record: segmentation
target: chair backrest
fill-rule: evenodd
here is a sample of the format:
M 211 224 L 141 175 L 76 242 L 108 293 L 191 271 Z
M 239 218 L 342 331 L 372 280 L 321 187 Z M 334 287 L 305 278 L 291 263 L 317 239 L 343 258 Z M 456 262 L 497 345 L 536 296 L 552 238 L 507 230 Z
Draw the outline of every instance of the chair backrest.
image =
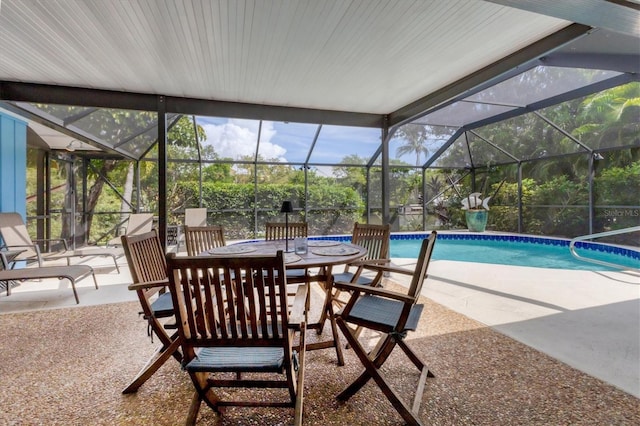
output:
M 20 214 L 13 212 L 6 212 L 4 213 L 0 213 L 0 235 L 2 238 L 3 244 L 9 247 L 14 246 L 33 246 L 33 242 L 28 232 L 25 224 Z M 26 247 L 20 247 L 20 249 L 25 249 L 25 252 L 21 253 L 20 258 L 24 257 L 28 257 L 36 255 L 35 251 Z
M 210 249 L 227 245 L 226 244 L 224 233 L 224 228 L 221 226 L 193 226 L 185 225 L 184 232 L 188 256 L 197 256 Z
M 175 253 L 170 253 L 167 258 L 169 279 L 177 323 L 187 361 L 194 357 L 194 347 L 211 346 L 285 347 L 285 359 L 291 358 L 290 335 L 287 329 L 288 319 L 286 277 L 283 252 L 279 251 L 276 256 L 219 257 L 212 256 L 177 257 Z
M 207 225 L 207 208 L 185 208 L 184 224 L 185 226 L 202 227 Z
M 138 213 L 134 214 L 131 214 L 129 218 L 125 235 L 137 235 L 149 232 L 152 228 L 153 224 L 153 215 L 149 213 Z
M 267 222 L 265 225 L 265 240 L 282 240 L 286 239 L 287 235 L 286 223 L 282 222 Z M 308 237 L 308 224 L 305 222 L 288 222 L 288 238 L 291 239 L 298 237 Z
M 354 225 L 351 242 L 367 249 L 367 255 L 363 258 L 367 260 L 376 259 L 389 259 L 389 253 L 390 235 L 391 229 L 389 224 L 385 225 L 359 224 L 357 221 Z
M 132 278 L 134 283 L 167 280 L 166 263 L 166 257 L 156 230 L 151 231 L 137 235 L 125 235 L 121 236 L 121 240 Z
M 423 284 L 427 277 L 428 268 L 437 237 L 437 231 L 432 231 L 428 238 L 423 240 L 412 279 L 408 292 L 408 295 L 417 299 L 420 295 Z

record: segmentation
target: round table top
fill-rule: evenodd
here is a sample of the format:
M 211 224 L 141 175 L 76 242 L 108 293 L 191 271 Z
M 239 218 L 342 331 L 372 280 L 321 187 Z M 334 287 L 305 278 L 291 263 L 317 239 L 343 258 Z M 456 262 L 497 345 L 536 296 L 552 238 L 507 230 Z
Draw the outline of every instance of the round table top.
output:
M 363 257 L 367 254 L 367 250 L 363 247 L 354 244 L 337 241 L 323 240 L 309 240 L 308 245 L 307 252 L 303 254 L 297 254 L 293 252 L 294 246 L 294 241 L 290 240 L 288 244 L 289 252 L 285 253 L 285 263 L 287 268 L 305 268 L 320 267 L 332 265 L 348 263 Z M 273 241 L 264 241 L 240 243 L 217 248 L 207 251 L 208 255 L 225 255 L 223 256 L 235 255 L 239 256 L 246 255 L 274 255 L 279 250 L 285 250 L 285 240 L 275 240 Z

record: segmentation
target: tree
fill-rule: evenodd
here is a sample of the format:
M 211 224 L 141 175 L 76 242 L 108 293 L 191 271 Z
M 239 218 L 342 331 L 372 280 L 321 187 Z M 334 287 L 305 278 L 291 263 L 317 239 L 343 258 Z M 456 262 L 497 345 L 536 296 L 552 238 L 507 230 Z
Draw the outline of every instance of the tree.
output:
M 397 137 L 404 139 L 407 142 L 396 149 L 396 156 L 400 157 L 406 154 L 416 154 L 416 167 L 421 166 L 421 157 L 423 154 L 427 156 L 429 152 L 426 143 L 430 135 L 427 126 L 410 124 L 400 127 L 396 133 Z

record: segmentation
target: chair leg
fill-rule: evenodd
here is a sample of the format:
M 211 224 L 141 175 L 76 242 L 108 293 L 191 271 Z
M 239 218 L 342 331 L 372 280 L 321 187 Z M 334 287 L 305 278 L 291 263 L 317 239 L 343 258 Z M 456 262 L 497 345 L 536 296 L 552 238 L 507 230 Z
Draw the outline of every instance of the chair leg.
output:
M 137 391 L 139 387 L 143 385 L 178 349 L 180 346 L 180 340 L 176 339 L 167 347 L 163 346 L 159 347 L 154 355 L 133 380 L 122 392 L 124 394 L 133 393 Z
M 201 399 L 199 394 L 196 390 L 193 395 L 192 400 L 185 423 L 186 426 L 195 425 L 201 404 Z
M 365 368 L 364 372 L 350 385 L 337 396 L 337 400 L 346 401 L 357 392 L 372 378 L 386 397 L 408 425 L 422 425 L 418 415 L 402 401 L 397 393 L 389 386 L 381 375 L 379 371 L 380 366 L 386 361 L 396 343 L 388 339 L 384 342 L 387 343 L 379 350 L 374 359 L 370 359 L 367 353 L 356 338 L 354 337 L 349 328 L 342 318 L 338 317 L 337 323 Z M 422 394 L 421 392 L 419 398 L 416 394 L 416 399 L 421 399 Z M 423 390 L 424 386 L 419 386 Z
M 326 281 L 323 285 L 324 287 L 323 289 L 325 293 L 325 299 L 323 303 L 323 308 L 322 308 L 320 317 L 318 321 L 319 326 L 317 329 L 317 334 L 320 335 L 323 333 L 324 325 L 327 319 L 329 319 L 327 314 L 329 311 L 329 306 L 332 302 L 331 288 Z
M 336 350 L 337 362 L 338 366 L 344 366 L 344 358 L 341 345 L 338 331 L 338 327 L 336 321 L 336 316 L 333 311 L 332 305 L 330 300 L 327 307 L 328 311 L 328 317 L 330 322 L 333 342 Z
M 196 390 L 188 413 L 186 424 L 190 425 L 194 425 L 200 408 L 202 400 L 214 411 L 219 414 L 223 414 L 225 410 L 225 406 L 220 406 L 220 400 L 213 390 L 208 382 L 209 377 L 209 373 L 205 372 L 189 372 L 189 374 Z
M 76 304 L 79 304 L 79 297 L 76 288 L 75 284 L 75 280 L 72 278 L 68 278 L 71 284 L 73 292 L 75 298 Z
M 120 274 L 120 269 L 118 263 L 117 264 L 117 259 L 115 255 L 109 255 L 111 256 L 113 260 L 118 274 Z
M 296 393 L 294 415 L 294 426 L 301 426 L 303 422 L 304 385 L 306 357 L 306 327 L 305 323 L 302 323 L 300 333 L 299 348 L 298 352 L 299 356 L 298 374 L 296 382 Z

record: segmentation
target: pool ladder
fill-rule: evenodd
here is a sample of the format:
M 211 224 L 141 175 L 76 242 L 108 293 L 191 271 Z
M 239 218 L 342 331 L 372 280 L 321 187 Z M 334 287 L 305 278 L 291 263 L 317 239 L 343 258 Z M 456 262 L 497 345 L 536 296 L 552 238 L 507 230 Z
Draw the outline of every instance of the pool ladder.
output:
M 631 227 L 617 230 L 598 233 L 577 237 L 571 240 L 569 247 L 571 254 L 576 258 L 582 261 L 588 262 L 611 267 L 618 269 L 631 270 L 638 272 L 640 272 L 640 268 L 636 268 L 603 261 L 580 256 L 575 249 L 575 244 L 580 241 L 588 240 L 596 238 L 636 232 L 640 231 L 640 226 Z

